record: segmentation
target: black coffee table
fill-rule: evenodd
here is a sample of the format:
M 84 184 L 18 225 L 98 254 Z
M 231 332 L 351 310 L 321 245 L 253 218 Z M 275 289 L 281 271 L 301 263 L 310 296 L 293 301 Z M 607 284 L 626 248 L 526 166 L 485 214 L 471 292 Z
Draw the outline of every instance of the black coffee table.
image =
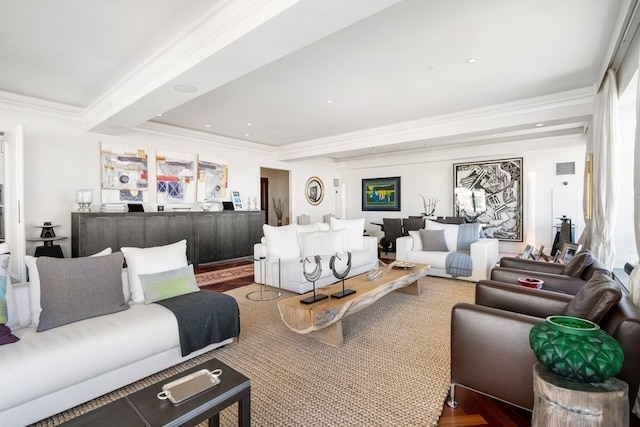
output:
M 165 426 L 194 426 L 209 419 L 209 426 L 219 426 L 219 412 L 238 401 L 238 426 L 247 427 L 251 426 L 250 402 L 251 384 L 250 379 L 239 373 L 217 359 L 208 361 L 118 400 L 66 422 L 64 426 L 110 426 L 118 425 L 135 427 L 140 426 L 154 427 Z M 178 404 L 174 404 L 167 400 L 158 399 L 157 394 L 161 391 L 163 385 L 202 369 L 214 370 L 221 369 L 220 384 L 213 388 L 203 392 Z

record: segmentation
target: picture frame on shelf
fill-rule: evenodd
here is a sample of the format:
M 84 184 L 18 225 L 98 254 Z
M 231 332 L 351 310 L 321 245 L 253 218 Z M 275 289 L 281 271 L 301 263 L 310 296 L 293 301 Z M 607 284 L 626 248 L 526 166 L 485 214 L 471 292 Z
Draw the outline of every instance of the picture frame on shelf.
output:
M 232 200 L 234 208 L 234 210 L 243 210 L 243 205 L 240 193 L 239 191 L 232 191 Z
M 573 257 L 582 247 L 582 245 L 574 243 L 564 243 L 561 251 L 560 252 L 559 261 L 564 264 L 568 263 Z
M 529 259 L 529 258 L 532 254 L 534 250 L 534 246 L 532 245 L 527 244 L 521 255 L 520 259 Z
M 399 177 L 373 178 L 362 179 L 362 211 L 401 211 L 401 178 Z

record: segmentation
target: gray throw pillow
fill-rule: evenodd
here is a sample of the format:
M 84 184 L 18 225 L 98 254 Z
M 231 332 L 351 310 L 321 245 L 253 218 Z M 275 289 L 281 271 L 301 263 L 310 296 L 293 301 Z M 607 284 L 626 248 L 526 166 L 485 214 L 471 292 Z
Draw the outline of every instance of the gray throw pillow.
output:
M 619 302 L 622 296 L 621 290 L 613 279 L 603 274 L 594 274 L 592 278 L 588 280 L 568 304 L 565 308 L 563 314 L 569 316 L 578 317 L 599 323 L 609 310 Z
M 423 251 L 435 251 L 448 252 L 448 249 L 444 235 L 444 230 L 428 230 L 422 229 L 419 230 L 423 245 Z
M 122 277 L 123 255 L 121 251 L 107 256 L 64 259 L 44 257 L 38 258 L 36 262 L 40 278 L 42 311 L 37 329 L 40 332 L 77 321 L 121 311 L 128 309 L 129 305 L 125 303 L 122 287 Z

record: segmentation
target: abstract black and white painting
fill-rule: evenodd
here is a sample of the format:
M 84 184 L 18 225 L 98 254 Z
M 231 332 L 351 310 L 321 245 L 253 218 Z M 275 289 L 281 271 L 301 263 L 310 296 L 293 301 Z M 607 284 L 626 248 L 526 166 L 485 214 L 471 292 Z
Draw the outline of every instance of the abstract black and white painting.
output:
M 522 200 L 522 158 L 510 158 L 497 160 L 454 164 L 454 212 L 456 216 L 464 216 L 467 222 L 476 222 L 484 224 L 483 230 L 486 237 L 509 241 L 523 241 Z

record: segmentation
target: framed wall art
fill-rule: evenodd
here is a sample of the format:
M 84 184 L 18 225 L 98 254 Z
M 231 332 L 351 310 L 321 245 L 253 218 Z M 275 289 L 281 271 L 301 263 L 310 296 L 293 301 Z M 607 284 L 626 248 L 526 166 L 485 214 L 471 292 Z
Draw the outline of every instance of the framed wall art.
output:
M 318 176 L 313 176 L 306 181 L 305 188 L 305 196 L 308 202 L 312 205 L 319 205 L 322 201 L 324 197 L 324 186 L 322 181 Z
M 522 157 L 469 163 L 454 164 L 454 215 L 465 217 L 466 222 L 476 222 L 486 224 L 483 229 L 487 237 L 508 241 L 523 241 L 522 196 Z
M 362 179 L 362 211 L 401 211 L 401 177 L 389 177 L 387 178 L 374 178 Z

